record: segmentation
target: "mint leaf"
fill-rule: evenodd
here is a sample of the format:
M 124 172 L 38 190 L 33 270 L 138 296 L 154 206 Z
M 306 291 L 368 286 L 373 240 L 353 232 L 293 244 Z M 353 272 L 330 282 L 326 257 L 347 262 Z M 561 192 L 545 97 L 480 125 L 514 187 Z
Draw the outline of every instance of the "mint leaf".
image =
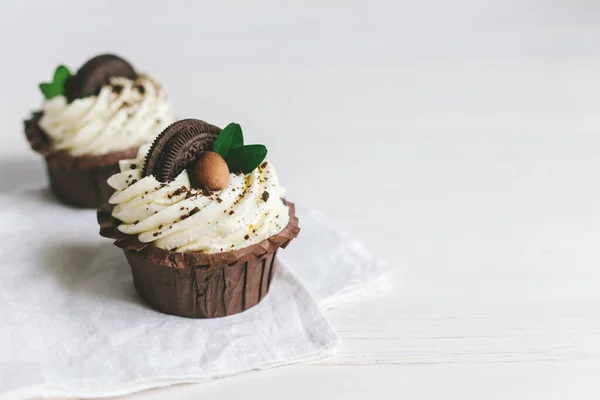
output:
M 225 159 L 228 155 L 231 149 L 236 148 L 243 146 L 243 136 L 240 124 L 234 123 L 230 123 L 223 129 L 213 145 L 213 151 L 217 153 Z
M 229 125 L 234 125 L 234 130 L 232 138 L 231 147 L 231 149 L 242 147 L 244 144 L 242 129 L 240 125 L 236 123 L 233 123 Z
M 231 149 L 226 159 L 227 164 L 231 172 L 241 171 L 246 174 L 251 172 L 261 164 L 267 155 L 267 150 L 264 145 L 256 144 L 254 145 L 247 145 Z
M 63 65 L 61 65 L 56 68 L 54 75 L 53 82 L 55 84 L 59 84 L 63 87 L 67 79 L 72 75 L 68 68 Z
M 240 125 L 236 123 L 230 123 L 223 129 L 213 145 L 213 151 L 219 154 L 226 162 L 231 172 L 236 172 L 241 171 L 246 174 L 251 172 L 258 167 L 266 157 L 267 151 L 265 145 L 250 145 L 244 146 L 244 142 L 242 129 Z
M 46 99 L 51 99 L 64 93 L 64 87 L 60 86 L 61 85 L 56 85 L 53 83 L 41 83 L 39 86 L 42 92 Z
M 66 66 L 60 65 L 55 70 L 52 82 L 41 83 L 39 87 L 46 99 L 51 99 L 57 96 L 65 94 L 65 86 L 66 82 L 72 75 Z

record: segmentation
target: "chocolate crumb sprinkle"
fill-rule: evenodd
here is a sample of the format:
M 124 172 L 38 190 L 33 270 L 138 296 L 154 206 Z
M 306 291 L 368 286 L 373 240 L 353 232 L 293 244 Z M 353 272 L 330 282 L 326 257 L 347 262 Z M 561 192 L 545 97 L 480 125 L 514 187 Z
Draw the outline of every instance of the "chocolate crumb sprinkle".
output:
M 180 217 L 180 220 L 184 220 L 190 217 L 200 211 L 201 210 L 197 207 L 195 207 L 195 208 L 189 211 L 189 213 L 184 215 Z
M 130 170 L 131 168 L 132 170 L 137 168 L 136 164 L 130 164 L 129 166 Z
M 188 189 L 184 186 L 181 186 L 172 193 L 166 196 L 170 199 L 176 196 L 178 196 L 186 192 L 187 190 Z
M 245 235 L 244 238 L 246 240 L 250 239 L 249 238 L 249 235 Z
M 234 214 L 234 210 L 231 210 L 229 213 L 229 215 L 233 215 Z
M 266 161 L 261 164 L 261 168 L 265 168 L 268 164 L 268 162 Z
M 224 201 L 219 197 L 217 197 L 216 200 L 218 203 L 222 203 Z
M 161 223 L 158 227 L 158 229 L 162 229 L 163 225 Z
M 266 202 L 269 198 L 270 195 L 269 195 L 268 191 L 264 191 L 262 195 L 262 200 Z
M 135 225 L 136 225 L 141 221 L 137 220 L 136 220 L 132 223 Z

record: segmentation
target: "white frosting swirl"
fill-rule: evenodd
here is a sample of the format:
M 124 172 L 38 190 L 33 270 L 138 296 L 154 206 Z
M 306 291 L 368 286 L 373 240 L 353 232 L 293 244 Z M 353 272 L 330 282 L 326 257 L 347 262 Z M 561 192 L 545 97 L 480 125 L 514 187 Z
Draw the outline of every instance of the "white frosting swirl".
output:
M 148 146 L 144 146 L 140 149 L 137 160 L 125 160 L 120 162 L 121 172 L 110 177 L 107 183 L 116 190 L 109 202 L 115 205 L 112 216 L 123 222 L 118 228 L 122 232 L 131 235 L 138 235 L 138 239 L 145 243 L 152 242 L 157 247 L 179 252 L 194 251 L 213 253 L 235 250 L 257 243 L 280 232 L 289 223 L 289 210 L 282 200 L 286 191 L 280 186 L 275 169 L 270 162 L 265 162 L 251 173 L 246 175 L 231 174 L 229 184 L 225 189 L 206 195 L 200 190 L 191 188 L 188 175 L 185 170 L 175 179 L 167 183 L 158 182 L 153 175 L 142 178 L 141 174 Z
M 139 74 L 135 81 L 121 77 L 112 78 L 109 84 L 102 87 L 98 95 L 75 100 L 69 104 L 64 96 L 58 96 L 46 101 L 43 107 L 43 115 L 38 124 L 50 137 L 54 150 L 65 150 L 74 156 L 104 154 L 138 146 L 151 141 L 164 129 L 174 121 L 172 107 L 165 92 L 160 85 L 144 74 Z

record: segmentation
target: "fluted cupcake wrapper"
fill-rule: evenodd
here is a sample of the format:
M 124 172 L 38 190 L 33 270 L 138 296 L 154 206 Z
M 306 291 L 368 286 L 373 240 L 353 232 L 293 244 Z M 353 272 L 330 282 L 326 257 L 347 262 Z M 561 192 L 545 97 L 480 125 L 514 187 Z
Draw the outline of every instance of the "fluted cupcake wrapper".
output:
M 87 208 L 97 208 L 108 201 L 114 191 L 107 183 L 107 179 L 114 174 L 119 172 L 118 160 L 136 158 L 138 147 L 101 155 L 72 156 L 66 152 L 53 150 L 46 134 L 39 126 L 39 121 L 43 113 L 38 112 L 33 114 L 31 118 L 25 121 L 25 133 L 31 147 L 45 158 L 51 189 L 60 201 L 73 206 Z
M 119 221 L 112 217 L 113 205 L 105 205 L 98 210 L 98 219 L 101 235 L 116 240 L 115 245 L 122 248 L 131 267 L 136 290 L 153 308 L 165 313 L 192 318 L 213 318 L 236 314 L 256 305 L 267 294 L 274 272 L 276 256 L 279 248 L 285 248 L 298 234 L 300 230 L 293 203 L 286 202 L 289 208 L 290 221 L 281 232 L 260 242 L 239 250 L 210 254 L 195 252 L 174 252 L 156 247 L 151 243 L 140 243 L 136 236 L 124 234 L 118 230 Z
M 216 318 L 239 313 L 257 304 L 267 294 L 274 271 L 274 263 L 276 252 L 268 255 L 261 259 L 252 259 L 246 262 L 232 265 L 214 265 L 200 268 L 193 265 L 182 268 L 170 268 L 149 261 L 133 250 L 125 249 L 125 255 L 130 264 L 136 289 L 146 302 L 159 311 L 169 314 L 192 318 Z

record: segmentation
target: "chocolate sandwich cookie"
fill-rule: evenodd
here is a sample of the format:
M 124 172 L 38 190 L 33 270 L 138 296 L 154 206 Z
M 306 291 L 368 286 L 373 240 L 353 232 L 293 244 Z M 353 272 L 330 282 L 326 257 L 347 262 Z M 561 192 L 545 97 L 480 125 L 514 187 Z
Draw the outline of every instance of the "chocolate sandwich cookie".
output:
M 76 99 L 96 95 L 100 92 L 101 87 L 109 83 L 109 80 L 114 77 L 124 77 L 133 80 L 137 79 L 137 74 L 132 65 L 123 59 L 113 54 L 103 54 L 92 58 L 88 61 L 78 70 L 76 74 L 68 79 L 65 84 L 65 95 L 68 101 L 70 102 Z
M 145 164 L 142 171 L 142 176 L 148 176 L 153 175 L 159 182 L 166 182 L 175 178 L 190 165 L 205 151 L 211 150 L 213 144 L 221 132 L 220 128 L 197 119 L 184 119 L 171 125 L 162 132 L 154 141 L 147 155 Z

